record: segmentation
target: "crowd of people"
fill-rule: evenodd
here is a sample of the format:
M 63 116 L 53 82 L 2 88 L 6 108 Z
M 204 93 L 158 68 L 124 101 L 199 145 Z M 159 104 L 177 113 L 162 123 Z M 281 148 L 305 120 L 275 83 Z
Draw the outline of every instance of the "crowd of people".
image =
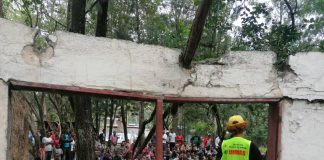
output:
M 36 160 L 53 160 L 51 159 L 58 160 L 75 160 L 76 156 L 75 151 L 76 140 L 76 136 L 74 132 L 72 131 L 67 130 L 60 136 L 52 131 L 48 132 L 46 136 L 42 138 L 40 146 L 38 150 Z
M 202 138 L 196 134 L 187 142 L 182 134 L 176 134 L 171 128 L 171 132 L 165 131 L 163 135 L 163 153 L 164 159 L 169 160 L 186 160 L 215 159 L 217 155 L 217 151 L 219 146 L 219 137 L 214 138 L 209 134 Z M 155 151 L 156 141 L 154 135 L 151 140 L 141 152 L 136 149 L 133 155 L 133 144 L 127 140 L 122 142 L 121 144 L 117 144 L 118 138 L 115 131 L 109 138 L 107 143 L 105 143 L 105 137 L 103 131 L 98 137 L 96 141 L 96 155 L 99 160 L 120 160 L 125 159 L 146 160 L 155 160 Z
M 252 142 L 244 138 L 243 137 L 243 133 L 248 126 L 247 122 L 240 116 L 238 115 L 230 117 L 227 126 L 227 130 L 232 136 L 222 142 L 218 135 L 215 137 L 208 133 L 203 137 L 195 133 L 187 142 L 185 136 L 179 133 L 178 134 L 172 129 L 170 131 L 164 131 L 162 138 L 163 148 L 163 156 L 165 160 L 213 160 L 221 158 L 222 160 L 235 159 L 242 156 L 244 160 L 260 160 L 264 159 L 256 145 Z M 97 160 L 122 160 L 126 159 L 145 160 L 155 160 L 156 158 L 155 150 L 156 142 L 156 136 L 152 137 L 150 142 L 145 146 L 143 150 L 139 151 L 137 146 L 137 148 L 133 150 L 133 144 L 127 140 L 124 141 L 120 144 L 118 144 L 118 137 L 115 131 L 110 135 L 107 143 L 106 139 L 105 130 L 95 138 L 95 155 Z M 46 137 L 42 137 L 42 143 L 38 151 L 37 160 L 76 160 L 75 146 L 76 142 L 75 132 L 66 130 L 61 136 L 59 136 L 53 132 L 48 132 Z

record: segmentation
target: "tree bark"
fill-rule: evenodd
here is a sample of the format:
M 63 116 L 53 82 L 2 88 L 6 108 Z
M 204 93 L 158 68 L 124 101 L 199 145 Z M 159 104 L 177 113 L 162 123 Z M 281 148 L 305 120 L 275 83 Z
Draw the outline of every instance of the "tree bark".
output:
M 107 26 L 108 8 L 109 1 L 107 0 L 98 0 L 99 2 L 99 8 L 97 12 L 97 17 L 96 32 L 95 36 L 98 37 L 106 37 L 107 30 Z
M 85 14 L 86 0 L 72 0 L 72 7 L 71 16 L 72 14 L 71 21 L 71 28 L 68 30 L 71 32 L 85 34 L 85 23 L 86 21 Z
M 200 41 L 205 23 L 208 13 L 209 10 L 212 3 L 212 0 L 202 0 L 200 5 L 196 13 L 195 18 L 192 25 L 190 35 L 188 39 L 186 48 L 185 49 L 181 54 L 179 58 L 180 63 L 182 67 L 189 69 L 192 61 L 195 55 L 196 50 Z
M 93 160 L 95 159 L 95 155 L 94 136 L 94 132 L 92 122 L 92 114 L 91 99 L 87 96 L 82 95 L 78 95 L 73 97 L 74 103 L 78 108 L 76 110 L 75 120 L 77 140 L 77 151 L 78 159 L 81 160 Z

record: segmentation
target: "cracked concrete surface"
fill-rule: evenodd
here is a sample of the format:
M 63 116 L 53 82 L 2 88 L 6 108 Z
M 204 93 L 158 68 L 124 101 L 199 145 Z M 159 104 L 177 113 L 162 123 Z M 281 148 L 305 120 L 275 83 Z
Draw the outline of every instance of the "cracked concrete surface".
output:
M 298 160 L 311 159 L 317 159 L 324 156 L 323 147 L 324 149 L 324 133 L 323 135 L 324 127 L 324 104 L 316 102 L 308 102 L 305 100 L 285 100 L 283 102 L 282 127 L 281 158 L 279 159 L 286 160 L 293 160 L 300 159 Z

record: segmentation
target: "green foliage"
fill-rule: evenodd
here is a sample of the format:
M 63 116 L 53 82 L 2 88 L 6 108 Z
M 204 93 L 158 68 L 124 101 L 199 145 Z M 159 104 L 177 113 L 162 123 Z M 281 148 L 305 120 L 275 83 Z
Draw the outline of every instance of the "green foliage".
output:
M 323 39 L 320 43 L 319 48 L 320 51 L 323 52 L 324 52 L 324 41 Z
M 295 54 L 296 52 L 293 48 L 296 41 L 300 40 L 301 33 L 299 32 L 295 29 L 290 26 L 286 25 L 276 25 L 271 28 L 271 32 L 269 33 L 267 38 L 269 41 L 270 46 L 272 51 L 274 51 L 277 55 L 277 60 L 275 66 L 276 66 L 278 70 L 284 70 L 287 64 L 288 59 L 289 55 Z

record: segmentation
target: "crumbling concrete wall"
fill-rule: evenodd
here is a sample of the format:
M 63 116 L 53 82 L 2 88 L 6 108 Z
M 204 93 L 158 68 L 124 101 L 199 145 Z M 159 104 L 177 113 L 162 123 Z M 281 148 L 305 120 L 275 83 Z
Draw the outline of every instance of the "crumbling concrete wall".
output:
M 306 99 L 310 101 L 315 100 L 324 100 L 324 53 L 316 52 L 310 52 L 308 53 L 299 53 L 293 56 L 289 56 L 289 65 L 291 69 L 291 72 L 286 72 L 282 79 L 280 79 L 280 88 L 284 96 L 289 97 L 293 99 Z
M 99 38 L 64 32 L 57 32 L 47 41 L 53 45 L 42 53 L 34 53 L 32 46 L 36 31 L 23 25 L 0 19 L 0 79 L 7 83 L 10 79 L 33 82 L 104 89 L 139 92 L 158 95 L 168 95 L 190 97 L 235 98 L 283 98 L 292 99 L 292 103 L 286 100 L 283 106 L 282 141 L 281 160 L 312 159 L 323 157 L 323 153 L 317 150 L 323 148 L 322 135 L 324 128 L 323 103 L 309 103 L 307 101 L 324 100 L 324 53 L 298 53 L 294 56 L 290 56 L 289 63 L 291 70 L 279 76 L 273 66 L 275 62 L 275 54 L 271 52 L 232 52 L 224 56 L 215 63 L 198 63 L 189 70 L 181 68 L 178 63 L 178 57 L 181 51 L 158 46 L 138 44 L 126 41 L 103 38 Z M 6 138 L 8 103 L 7 85 L 3 81 L 0 85 L 0 105 L 1 109 L 0 116 L 5 117 L 0 120 L 0 142 L 7 143 Z M 0 145 L 0 160 L 6 151 L 6 145 Z M 307 149 L 308 153 L 300 152 Z
M 8 120 L 8 108 L 9 94 L 8 85 L 2 81 L 0 78 L 0 145 L 0 160 L 6 160 L 7 154 L 7 138 Z
M 281 160 L 305 160 L 322 159 L 324 156 L 323 147 L 324 149 L 324 103 L 312 102 L 314 103 L 309 102 L 305 100 L 284 100 L 283 104 L 282 125 Z
M 131 42 L 119 40 L 103 38 L 98 38 L 77 34 L 62 32 L 57 32 L 50 38 L 54 48 L 40 54 L 34 52 L 30 46 L 33 42 L 34 30 L 20 24 L 13 23 L 0 18 L 0 36 L 5 38 L 0 41 L 1 50 L 0 63 L 0 77 L 6 81 L 13 79 L 25 81 L 65 85 L 71 86 L 72 85 L 85 87 L 106 89 L 144 92 L 159 95 L 166 95 L 200 97 L 237 98 L 254 98 L 258 97 L 267 98 L 277 98 L 282 96 L 273 65 L 275 58 L 275 54 L 271 52 L 233 52 L 225 56 L 219 61 L 220 65 L 206 64 L 199 64 L 188 70 L 181 68 L 178 63 L 178 59 L 180 51 L 163 47 L 157 46 L 138 44 Z

